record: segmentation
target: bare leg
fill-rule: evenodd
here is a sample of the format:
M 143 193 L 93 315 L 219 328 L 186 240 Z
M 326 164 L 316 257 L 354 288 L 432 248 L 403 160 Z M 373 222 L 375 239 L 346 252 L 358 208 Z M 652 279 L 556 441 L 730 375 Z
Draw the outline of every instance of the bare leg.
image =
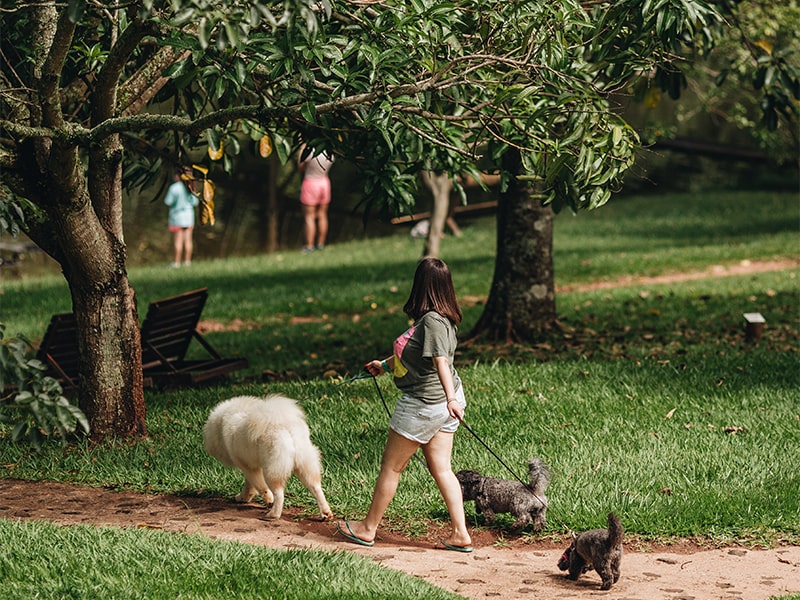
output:
M 184 264 L 188 265 L 191 263 L 193 251 L 193 230 L 188 228 L 184 230 Z
M 442 495 L 450 515 L 453 531 L 451 537 L 443 541 L 451 545 L 458 546 L 467 546 L 471 544 L 471 538 L 467 529 L 463 501 L 462 491 L 458 480 L 452 470 L 451 463 L 451 458 L 454 434 L 440 431 L 429 442 L 422 447 L 428 467 Z
M 316 237 L 317 241 L 317 246 L 321 247 L 325 245 L 328 231 L 328 204 L 322 204 L 317 207 L 316 215 L 317 225 L 317 233 Z
M 419 444 L 401 436 L 392 430 L 389 430 L 388 436 L 382 459 L 380 472 L 376 482 L 371 504 L 368 513 L 363 521 L 350 521 L 350 527 L 353 534 L 365 541 L 371 541 L 375 538 L 379 524 L 388 506 L 395 494 L 402 473 L 419 446 Z
M 173 265 L 179 265 L 181 260 L 182 246 L 182 230 L 178 229 L 173 234 L 173 240 L 174 256 Z
M 316 208 L 315 206 L 303 205 L 304 220 L 305 248 L 313 248 L 316 235 L 316 225 L 315 216 Z

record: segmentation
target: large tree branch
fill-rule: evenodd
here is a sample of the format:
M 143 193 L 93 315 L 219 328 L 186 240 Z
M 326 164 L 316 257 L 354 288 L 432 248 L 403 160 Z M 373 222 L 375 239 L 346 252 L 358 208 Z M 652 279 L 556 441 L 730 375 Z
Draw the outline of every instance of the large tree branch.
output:
M 42 125 L 58 128 L 64 124 L 59 92 L 59 85 L 66 58 L 69 53 L 76 25 L 70 19 L 67 11 L 62 11 L 58 19 L 52 40 L 41 40 L 46 43 L 50 41 L 42 71 L 38 88 L 39 98 L 42 109 Z M 54 17 L 46 7 L 41 9 L 42 13 L 47 11 L 50 18 Z
M 118 98 L 118 106 L 119 114 L 124 117 L 138 114 L 157 93 L 171 80 L 162 75 L 165 69 L 173 64 L 190 56 L 191 51 L 170 47 L 162 47 L 127 81 L 120 88 Z
M 132 22 L 123 32 L 118 41 L 112 48 L 98 76 L 92 103 L 92 122 L 97 125 L 116 115 L 116 106 L 117 92 L 122 71 L 143 38 L 148 35 L 154 35 L 159 31 L 152 21 L 143 22 L 137 19 Z

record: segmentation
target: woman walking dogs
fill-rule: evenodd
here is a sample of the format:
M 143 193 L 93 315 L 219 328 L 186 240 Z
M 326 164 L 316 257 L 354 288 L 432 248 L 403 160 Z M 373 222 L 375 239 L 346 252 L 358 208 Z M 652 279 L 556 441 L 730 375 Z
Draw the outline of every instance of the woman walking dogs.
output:
M 372 360 L 365 367 L 374 376 L 391 371 L 401 395 L 390 421 L 390 427 L 370 507 L 364 520 L 337 522 L 337 530 L 349 541 L 365 546 L 372 546 L 381 520 L 397 489 L 401 475 L 418 448 L 422 448 L 428 468 L 442 495 L 450 515 L 453 533 L 441 542 L 441 549 L 472 553 L 471 538 L 466 525 L 461 487 L 450 465 L 454 434 L 464 414 L 466 403 L 460 379 L 453 365 L 454 354 L 457 346 L 457 327 L 462 318 L 449 268 L 442 260 L 426 257 L 418 265 L 409 297 L 403 309 L 413 321 L 413 325 L 395 340 L 393 356 L 384 360 Z

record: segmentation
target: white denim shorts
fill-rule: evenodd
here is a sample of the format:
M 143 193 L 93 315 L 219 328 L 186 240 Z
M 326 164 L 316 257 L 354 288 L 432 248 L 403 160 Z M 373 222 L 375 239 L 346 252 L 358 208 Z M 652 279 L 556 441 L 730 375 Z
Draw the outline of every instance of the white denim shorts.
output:
M 410 440 L 423 444 L 428 443 L 438 431 L 452 433 L 456 431 L 459 424 L 459 420 L 450 416 L 445 402 L 434 404 L 428 404 L 411 396 L 403 394 L 398 401 L 390 421 L 390 428 L 400 435 Z M 456 398 L 463 408 L 467 408 L 462 386 L 456 394 Z

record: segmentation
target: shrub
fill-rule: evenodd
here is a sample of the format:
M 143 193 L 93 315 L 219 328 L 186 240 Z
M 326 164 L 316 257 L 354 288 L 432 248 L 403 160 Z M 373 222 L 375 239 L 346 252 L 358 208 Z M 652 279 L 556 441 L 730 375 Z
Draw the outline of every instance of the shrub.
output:
M 60 383 L 46 374 L 46 367 L 39 359 L 28 357 L 33 345 L 23 337 L 5 337 L 5 323 L 0 323 L 0 423 L 12 425 L 12 441 L 16 442 L 24 439 L 38 450 L 44 439 L 58 437 L 65 444 L 67 435 L 76 431 L 79 427 L 88 435 L 90 428 L 85 415 L 64 396 Z

